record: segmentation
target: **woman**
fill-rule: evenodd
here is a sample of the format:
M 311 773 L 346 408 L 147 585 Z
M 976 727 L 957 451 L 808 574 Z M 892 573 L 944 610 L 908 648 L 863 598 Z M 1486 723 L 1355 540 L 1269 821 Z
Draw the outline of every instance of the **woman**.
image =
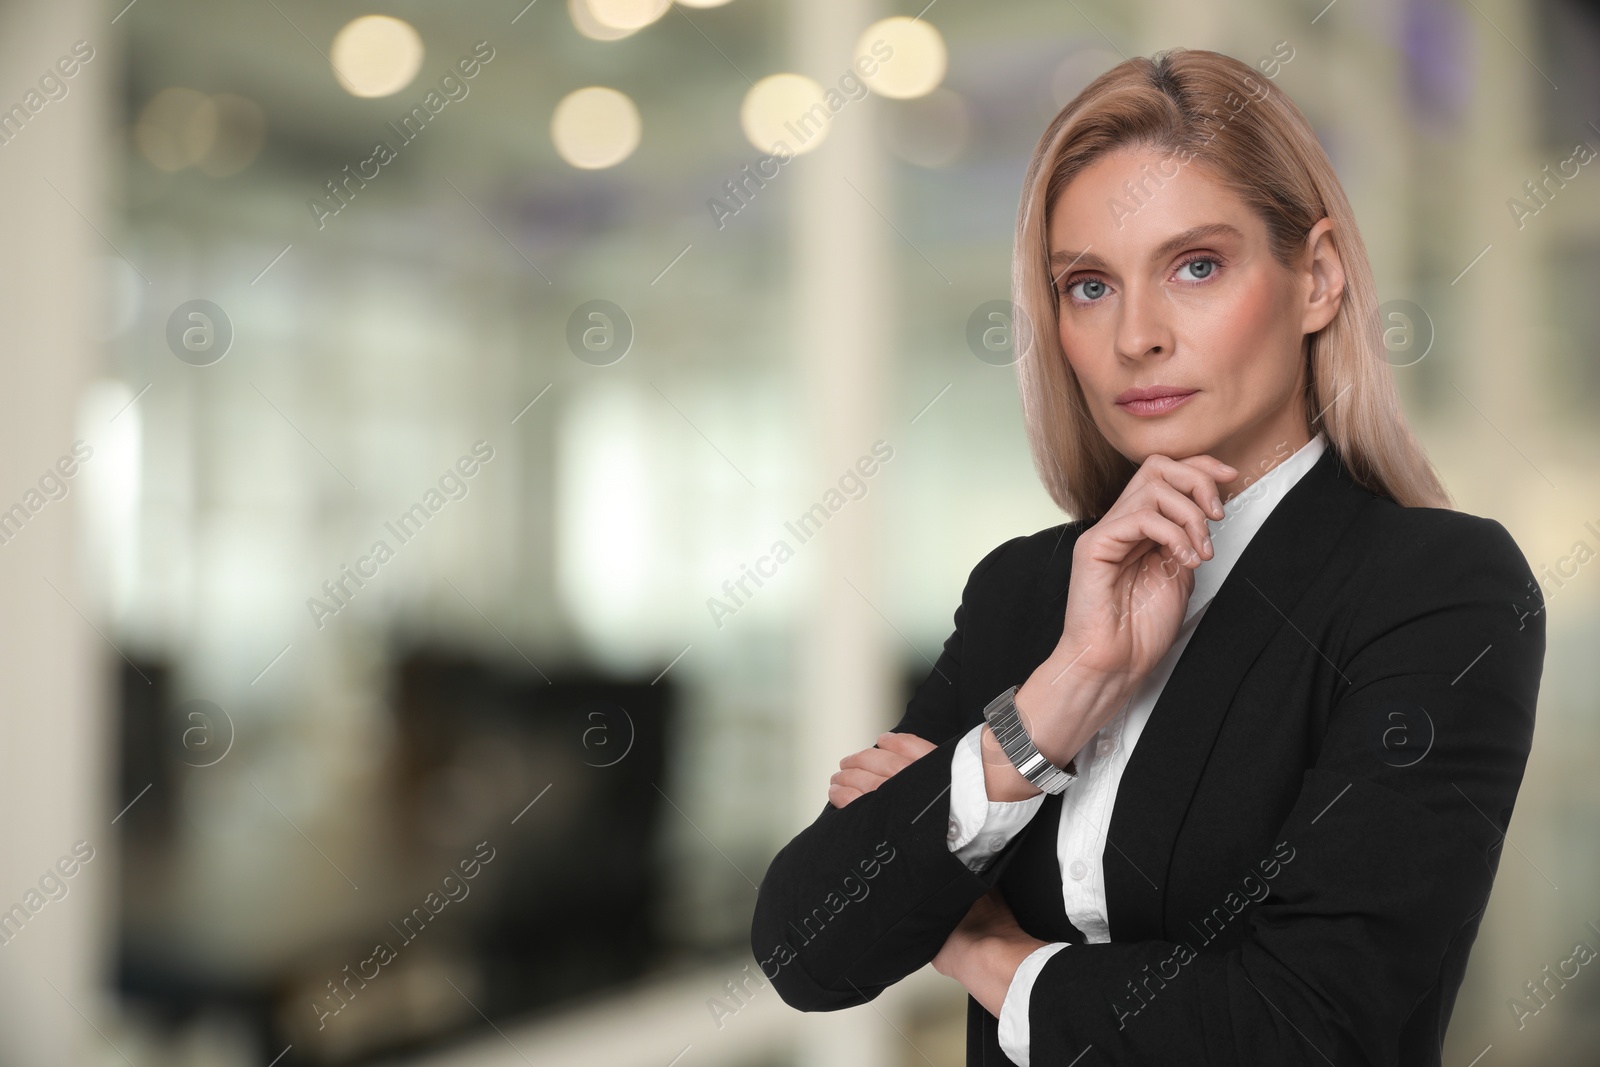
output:
M 969 990 L 968 1064 L 1436 1064 L 1531 745 L 1545 634 L 1531 569 L 1501 524 L 1455 511 L 1401 415 L 1381 345 L 1374 282 L 1350 206 L 1308 123 L 1281 91 L 1240 62 L 1209 51 L 1177 50 L 1120 64 L 1092 83 L 1049 124 L 1026 170 L 1014 255 L 1014 299 L 1037 330 L 1018 367 L 1025 418 L 1038 472 L 1055 501 L 1078 520 L 1002 543 L 973 568 L 942 655 L 894 731 L 841 762 L 822 814 L 777 854 L 761 886 L 751 936 L 758 961 L 786 1003 L 806 1011 L 856 1006 L 928 962 Z

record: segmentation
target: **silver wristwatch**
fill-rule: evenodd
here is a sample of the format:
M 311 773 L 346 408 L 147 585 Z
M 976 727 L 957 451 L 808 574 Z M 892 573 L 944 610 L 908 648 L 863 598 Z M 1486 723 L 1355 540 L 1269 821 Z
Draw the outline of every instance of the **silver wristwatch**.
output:
M 1031 783 L 1047 794 L 1060 794 L 1077 776 L 1074 760 L 1065 768 L 1057 767 L 1040 753 L 1024 729 L 1014 699 L 1018 686 L 1013 685 L 993 699 L 984 709 L 984 716 L 1003 750 L 1020 773 Z

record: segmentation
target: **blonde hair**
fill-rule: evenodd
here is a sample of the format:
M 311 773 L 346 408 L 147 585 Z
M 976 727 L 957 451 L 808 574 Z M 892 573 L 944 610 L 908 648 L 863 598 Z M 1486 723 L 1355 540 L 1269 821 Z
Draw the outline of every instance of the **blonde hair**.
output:
M 1087 413 L 1082 389 L 1061 347 L 1057 324 L 1058 300 L 1049 264 L 1048 223 L 1050 210 L 1073 177 L 1108 152 L 1127 146 L 1175 152 L 1241 197 L 1265 221 L 1273 257 L 1286 268 L 1295 262 L 1314 223 L 1327 216 L 1346 280 L 1342 303 L 1332 321 L 1308 338 L 1305 415 L 1313 434 L 1319 428 L 1357 483 L 1404 506 L 1453 507 L 1436 472 L 1405 421 L 1384 352 L 1374 278 L 1352 209 L 1311 126 L 1287 95 L 1249 66 L 1218 52 L 1177 48 L 1127 60 L 1099 76 L 1056 115 L 1035 147 L 1024 178 L 1013 256 L 1013 299 L 1020 324 L 1018 377 L 1027 437 L 1038 475 L 1058 507 L 1080 519 L 1106 514 L 1138 468 L 1110 444 Z

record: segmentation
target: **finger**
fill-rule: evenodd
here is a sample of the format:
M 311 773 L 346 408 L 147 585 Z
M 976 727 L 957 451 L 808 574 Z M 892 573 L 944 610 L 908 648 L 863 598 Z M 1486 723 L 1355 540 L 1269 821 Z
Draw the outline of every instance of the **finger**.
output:
M 888 778 L 863 770 L 851 768 L 837 772 L 830 778 L 830 784 L 842 786 L 864 792 L 872 792 Z
M 1204 558 L 1210 559 L 1214 554 L 1211 544 L 1207 516 L 1200 505 L 1191 497 L 1170 484 L 1159 482 L 1148 485 L 1141 491 L 1145 506 L 1156 509 L 1162 515 L 1183 527 L 1188 534 L 1190 545 Z
M 1218 484 L 1230 482 L 1237 474 L 1234 469 L 1207 455 L 1202 455 L 1176 460 L 1166 456 L 1153 454 L 1140 466 L 1136 480 L 1131 481 L 1123 496 L 1131 502 L 1149 485 L 1165 483 L 1191 497 L 1207 516 L 1219 520 L 1225 516 Z
M 1208 546 L 1209 536 L 1208 515 L 1221 520 L 1225 513 L 1210 476 L 1189 463 L 1176 461 L 1162 455 L 1152 455 L 1146 460 L 1102 521 L 1119 518 L 1143 509 L 1153 510 L 1187 529 L 1187 539 L 1198 557 L 1192 565 L 1215 554 Z M 1173 547 L 1167 551 L 1181 560 L 1185 555 Z M 1128 554 L 1113 562 L 1126 562 Z
M 1170 558 L 1175 558 L 1184 566 L 1197 567 L 1202 561 L 1191 544 L 1189 533 L 1170 519 L 1152 509 L 1142 508 L 1113 518 L 1109 515 L 1094 526 L 1089 535 L 1080 538 L 1073 551 L 1075 558 L 1080 550 L 1090 553 L 1092 558 L 1113 563 L 1122 563 L 1151 542 L 1166 549 Z
M 883 777 L 892 776 L 911 762 L 907 757 L 898 753 L 878 748 L 869 748 L 849 755 L 840 760 L 840 769 L 851 768 L 863 769 Z
M 1225 484 L 1231 482 L 1239 473 L 1237 469 L 1208 453 L 1201 453 L 1174 461 L 1194 465 L 1210 471 L 1216 480 Z
M 887 732 L 880 735 L 877 741 L 878 747 L 906 756 L 913 761 L 939 747 L 932 742 L 915 734 L 907 732 Z
M 1192 497 L 1209 516 L 1218 519 L 1225 517 L 1219 487 L 1230 483 L 1238 477 L 1238 470 L 1207 454 L 1202 454 L 1177 460 L 1162 456 L 1160 466 L 1164 479 Z
M 855 789 L 838 785 L 830 785 L 828 792 L 828 802 L 837 808 L 842 808 L 858 797 L 862 795 L 860 791 Z
M 1188 473 L 1175 475 L 1186 484 L 1190 484 L 1190 476 L 1200 480 L 1195 489 L 1187 492 L 1166 480 L 1161 467 L 1151 463 L 1152 475 L 1142 479 L 1138 487 L 1122 496 L 1113 510 L 1116 514 L 1130 513 L 1143 508 L 1153 509 L 1186 529 L 1190 544 L 1201 557 L 1208 559 L 1214 555 L 1210 542 L 1207 510 L 1212 500 L 1210 482 L 1192 468 L 1176 464 Z M 1215 512 L 1221 512 L 1220 498 L 1217 498 Z M 1208 501 L 1203 507 L 1200 500 Z
M 1123 566 L 1154 548 L 1159 551 L 1163 559 L 1174 558 L 1187 565 L 1197 566 L 1199 562 L 1185 530 L 1153 509 L 1141 509 L 1103 518 L 1073 547 L 1074 560 L 1084 556 L 1091 560 Z

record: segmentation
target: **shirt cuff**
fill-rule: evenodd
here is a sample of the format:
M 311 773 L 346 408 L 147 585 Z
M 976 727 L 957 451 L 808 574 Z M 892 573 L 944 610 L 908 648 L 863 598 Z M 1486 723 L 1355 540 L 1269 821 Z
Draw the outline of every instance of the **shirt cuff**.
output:
M 1036 949 L 1019 964 L 1006 993 L 999 1018 L 998 1042 L 1005 1055 L 1019 1067 L 1029 1067 L 1030 1040 L 1029 1013 L 1032 986 L 1047 961 L 1059 950 L 1067 947 L 1068 942 L 1055 942 Z
M 973 871 L 980 871 L 989 865 L 995 856 L 1032 818 L 1042 804 L 1045 794 L 1040 793 L 1020 801 L 990 801 L 987 794 L 981 751 L 981 733 L 984 723 L 974 727 L 958 742 L 953 755 L 947 840 L 951 851 Z

